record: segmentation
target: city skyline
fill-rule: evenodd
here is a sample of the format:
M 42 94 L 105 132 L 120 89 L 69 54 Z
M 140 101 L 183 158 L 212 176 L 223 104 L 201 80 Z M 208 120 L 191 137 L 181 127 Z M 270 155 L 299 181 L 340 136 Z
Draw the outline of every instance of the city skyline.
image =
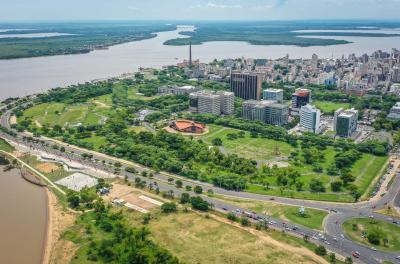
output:
M 399 19 L 398 11 L 400 7 L 400 0 L 390 0 L 386 1 L 380 0 L 355 0 L 351 1 L 339 0 L 335 1 L 329 0 L 302 0 L 298 1 L 290 0 L 187 0 L 173 0 L 169 1 L 153 0 L 144 1 L 128 0 L 107 1 L 103 0 L 91 0 L 83 2 L 76 0 L 65 2 L 45 0 L 36 1 L 20 0 L 16 1 L 4 0 L 0 12 L 0 22 L 15 21 L 22 21 L 99 20 L 280 20 L 337 19 L 341 20 L 350 19 L 389 20 Z M 95 8 L 97 12 L 90 12 Z

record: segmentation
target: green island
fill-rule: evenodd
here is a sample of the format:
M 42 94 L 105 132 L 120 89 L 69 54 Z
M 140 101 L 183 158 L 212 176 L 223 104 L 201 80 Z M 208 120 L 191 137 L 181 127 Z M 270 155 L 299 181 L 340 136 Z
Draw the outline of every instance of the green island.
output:
M 167 25 L 157 22 L 78 22 L 74 23 L 21 23 L 9 25 L 10 24 L 0 24 L 0 28 L 15 28 L 17 29 L 5 32 L 0 32 L 0 35 L 15 34 L 49 33 L 53 32 L 69 34 L 55 37 L 27 38 L 0 38 L 0 59 L 8 59 L 71 54 L 87 53 L 95 49 L 103 49 L 110 46 L 132 41 L 137 41 L 155 37 L 155 32 L 170 31 L 176 28 L 174 25 Z M 19 31 L 18 28 L 32 29 Z
M 376 249 L 384 251 L 397 252 L 400 250 L 400 228 L 396 224 L 388 223 L 388 222 L 375 219 L 367 218 L 356 218 L 346 221 L 343 225 L 343 229 L 346 235 L 353 240 L 367 246 L 376 248 Z

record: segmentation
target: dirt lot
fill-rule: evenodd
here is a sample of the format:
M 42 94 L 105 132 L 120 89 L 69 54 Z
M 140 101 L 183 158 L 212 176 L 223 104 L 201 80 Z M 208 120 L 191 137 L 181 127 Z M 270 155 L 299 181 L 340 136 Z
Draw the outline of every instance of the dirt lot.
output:
M 42 163 L 37 165 L 36 166 L 36 170 L 37 168 L 40 172 L 45 173 L 49 173 L 59 170 L 60 168 L 59 166 L 53 163 Z
M 113 184 L 113 186 L 109 195 L 107 196 L 111 199 L 112 199 L 116 198 L 125 200 L 126 202 L 137 206 L 147 210 L 150 210 L 159 206 L 155 204 L 140 198 L 143 194 L 135 189 L 129 186 L 120 184 Z

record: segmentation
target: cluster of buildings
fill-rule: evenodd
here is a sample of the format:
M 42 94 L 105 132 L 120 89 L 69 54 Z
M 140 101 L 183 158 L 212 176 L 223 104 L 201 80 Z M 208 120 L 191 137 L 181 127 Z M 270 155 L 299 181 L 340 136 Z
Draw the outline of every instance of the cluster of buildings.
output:
M 282 81 L 286 82 L 301 83 L 305 85 L 311 84 L 320 85 L 332 85 L 345 92 L 357 96 L 361 96 L 370 91 L 379 91 L 383 93 L 394 93 L 400 96 L 400 86 L 395 84 L 400 84 L 400 51 L 393 48 L 391 52 L 386 52 L 379 50 L 369 55 L 365 54 L 358 56 L 351 54 L 347 57 L 342 56 L 340 59 L 321 59 L 316 54 L 312 55 L 311 59 L 290 59 L 288 55 L 282 58 L 274 60 L 248 58 L 234 59 L 227 59 L 219 62 L 207 64 L 197 62 L 193 63 L 194 67 L 186 68 L 185 71 L 190 78 L 200 78 L 218 80 L 227 80 L 231 78 L 242 80 L 241 82 L 255 82 L 255 76 L 244 76 L 239 73 L 231 75 L 232 70 L 240 72 L 247 71 L 253 72 L 263 81 L 269 83 L 273 83 Z M 247 98 L 250 99 L 260 100 L 262 98 Z

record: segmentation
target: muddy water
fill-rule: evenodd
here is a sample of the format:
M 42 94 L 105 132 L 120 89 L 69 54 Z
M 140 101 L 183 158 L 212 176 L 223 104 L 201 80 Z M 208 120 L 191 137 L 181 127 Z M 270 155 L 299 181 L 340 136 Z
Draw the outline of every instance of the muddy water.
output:
M 0 263 L 15 264 L 39 264 L 41 261 L 46 231 L 47 210 L 46 193 L 44 188 L 29 183 L 22 178 L 18 170 L 12 170 L 7 172 L 3 172 L 3 167 L 0 165 Z

